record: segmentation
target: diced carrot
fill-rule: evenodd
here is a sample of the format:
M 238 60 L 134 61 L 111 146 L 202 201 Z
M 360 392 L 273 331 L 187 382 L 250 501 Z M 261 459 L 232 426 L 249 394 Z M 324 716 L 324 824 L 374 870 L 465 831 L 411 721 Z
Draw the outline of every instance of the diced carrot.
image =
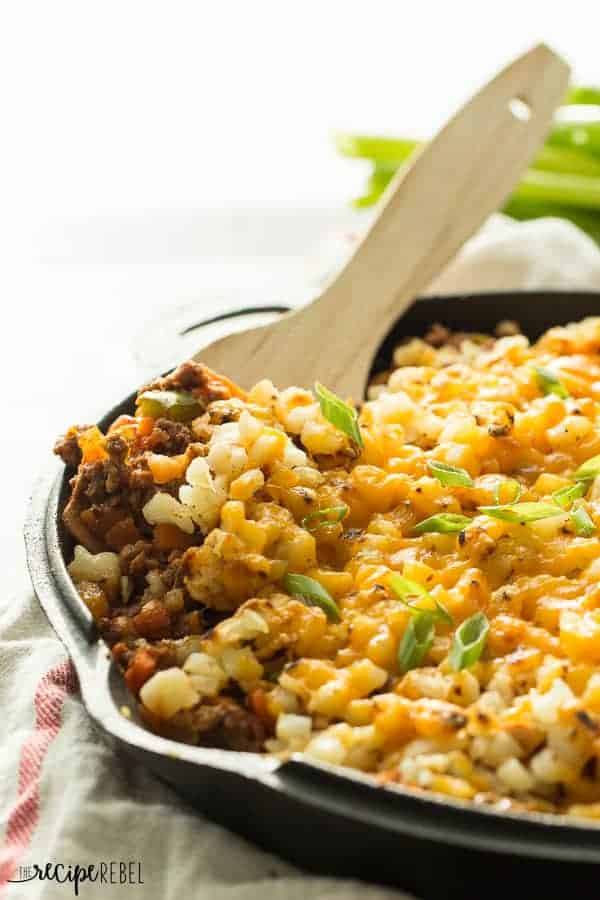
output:
M 138 419 L 132 416 L 124 414 L 120 416 L 110 425 L 107 434 L 117 434 L 129 442 L 134 440 L 138 431 Z
M 155 672 L 157 665 L 155 657 L 146 649 L 142 648 L 136 652 L 132 661 L 125 672 L 125 680 L 130 690 L 137 695 L 143 685 Z
M 237 397 L 243 400 L 246 400 L 246 392 L 227 377 L 221 374 L 214 372 L 211 368 L 205 367 L 208 377 L 208 385 L 209 390 L 215 387 L 221 387 L 223 386 L 227 388 L 231 396 Z
M 129 516 L 118 521 L 106 532 L 105 539 L 108 546 L 115 550 L 119 551 L 129 544 L 133 544 L 140 539 L 140 533 L 131 516 Z
M 158 550 L 186 549 L 193 544 L 194 537 L 183 532 L 175 525 L 168 523 L 163 523 L 157 525 L 154 529 L 154 542 Z
M 84 463 L 90 463 L 105 459 L 109 456 L 105 447 L 105 439 L 101 432 L 97 426 L 93 426 L 80 433 L 78 440 L 79 446 L 81 450 Z
M 154 427 L 155 420 L 151 417 L 144 416 L 137 418 L 138 426 L 138 437 L 145 437 L 149 435 L 152 431 Z
M 118 416 L 110 426 L 107 433 L 110 433 L 121 428 L 125 426 L 138 424 L 138 420 L 133 416 L 123 414 L 123 415 Z
M 268 708 L 267 693 L 263 688 L 255 688 L 249 695 L 249 699 L 250 705 L 253 711 L 265 724 L 270 730 L 275 722 Z

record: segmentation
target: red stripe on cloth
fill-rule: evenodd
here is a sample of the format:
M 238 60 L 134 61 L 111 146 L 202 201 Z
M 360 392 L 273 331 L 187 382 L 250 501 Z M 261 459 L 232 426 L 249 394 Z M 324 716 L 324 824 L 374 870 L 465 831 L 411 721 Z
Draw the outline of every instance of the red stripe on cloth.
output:
M 43 761 L 52 742 L 60 730 L 62 710 L 66 696 L 76 690 L 77 684 L 75 672 L 70 660 L 65 660 L 46 672 L 37 685 L 34 696 L 35 728 L 22 747 L 19 766 L 17 796 L 8 818 L 4 844 L 0 852 L 0 890 L 15 873 L 18 864 L 27 851 L 39 819 L 40 778 Z

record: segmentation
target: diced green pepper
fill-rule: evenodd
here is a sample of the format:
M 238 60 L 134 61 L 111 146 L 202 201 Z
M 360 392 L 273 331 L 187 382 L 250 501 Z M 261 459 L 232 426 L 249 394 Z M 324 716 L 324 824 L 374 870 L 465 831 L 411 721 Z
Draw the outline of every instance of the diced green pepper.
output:
M 200 401 L 189 392 L 151 390 L 145 392 L 138 397 L 136 414 L 153 418 L 166 418 L 181 422 L 188 422 L 195 418 L 202 413 L 203 407 Z

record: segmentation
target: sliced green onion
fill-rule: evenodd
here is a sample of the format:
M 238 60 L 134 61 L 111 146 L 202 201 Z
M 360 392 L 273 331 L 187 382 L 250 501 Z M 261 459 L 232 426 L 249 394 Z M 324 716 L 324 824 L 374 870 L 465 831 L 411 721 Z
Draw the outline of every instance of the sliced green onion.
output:
M 547 369 L 536 367 L 534 369 L 538 386 L 544 395 L 554 394 L 564 399 L 570 396 L 569 392 L 559 379 L 554 373 Z
M 564 510 L 569 510 L 574 501 L 584 496 L 588 489 L 588 487 L 585 481 L 579 481 L 572 485 L 568 485 L 554 492 L 552 495 L 554 502 Z
M 455 633 L 449 656 L 450 665 L 455 672 L 471 666 L 478 661 L 482 653 L 489 631 L 489 623 L 486 617 L 482 612 L 478 612 L 462 623 Z
M 316 382 L 314 387 L 316 395 L 319 401 L 321 412 L 325 419 L 348 436 L 359 447 L 363 447 L 363 441 L 358 424 L 358 415 L 356 410 L 320 383 Z
M 578 481 L 585 481 L 593 479 L 599 475 L 600 475 L 600 454 L 589 459 L 578 468 L 574 474 L 574 479 Z
M 494 499 L 497 505 L 503 505 L 500 494 L 501 488 L 504 486 L 510 486 L 513 492 L 513 495 L 509 501 L 509 504 L 516 503 L 520 498 L 522 494 L 522 485 L 515 479 L 508 478 L 504 479 L 500 479 L 495 483 L 494 490 Z
M 328 525 L 340 522 L 349 513 L 349 507 L 345 504 L 340 504 L 342 505 L 329 507 L 314 511 L 304 517 L 301 521 L 301 526 L 307 530 L 313 532 Z
M 450 486 L 473 487 L 473 481 L 468 472 L 464 469 L 459 467 L 455 467 L 436 460 L 429 460 L 427 464 L 430 471 L 440 482 L 443 485 Z
M 388 582 L 394 593 L 413 615 L 418 615 L 424 612 L 431 614 L 436 619 L 451 625 L 454 623 L 453 617 L 442 603 L 438 600 L 432 597 L 430 593 L 421 585 L 399 574 L 394 574 L 389 577 Z M 425 597 L 434 604 L 435 609 L 425 609 L 416 607 L 408 602 L 409 597 Z
M 404 601 L 411 597 L 422 597 L 429 596 L 429 593 L 425 587 L 399 574 L 395 573 L 389 576 L 388 583 L 398 598 Z
M 454 620 L 452 616 L 443 603 L 436 598 L 434 598 L 436 618 L 441 621 L 449 625 L 454 625 Z
M 143 416 L 154 418 L 164 417 L 178 421 L 190 421 L 202 413 L 202 405 L 196 396 L 188 392 L 161 390 L 150 390 L 142 393 L 137 399 L 137 412 Z
M 326 589 L 317 581 L 307 576 L 289 573 L 283 577 L 282 583 L 290 595 L 298 595 L 307 600 L 313 605 L 320 607 L 326 614 L 329 620 L 335 622 L 339 622 L 341 618 L 339 610 L 334 600 Z
M 539 502 L 524 502 L 520 503 L 492 506 L 483 506 L 479 507 L 479 512 L 494 518 L 515 523 L 524 523 L 533 522 L 550 517 L 559 515 L 560 511 L 555 504 Z
M 584 506 L 580 506 L 571 512 L 570 516 L 578 536 L 586 537 L 590 537 L 596 533 L 596 527 Z
M 419 665 L 431 647 L 435 636 L 434 616 L 425 610 L 410 618 L 398 649 L 398 667 L 401 673 L 405 673 Z
M 447 513 L 441 513 L 429 517 L 417 524 L 414 529 L 414 534 L 433 533 L 441 533 L 443 534 L 461 532 L 471 521 L 469 517 L 457 514 Z

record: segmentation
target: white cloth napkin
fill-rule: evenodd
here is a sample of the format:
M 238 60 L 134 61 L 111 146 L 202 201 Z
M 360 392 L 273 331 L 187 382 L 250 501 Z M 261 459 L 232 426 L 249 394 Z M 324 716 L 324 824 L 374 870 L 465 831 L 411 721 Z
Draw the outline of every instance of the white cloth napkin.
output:
M 55 863 L 87 865 L 115 860 L 140 862 L 143 885 L 130 884 L 125 887 L 84 884 L 80 895 L 88 900 L 122 896 L 162 900 L 189 897 L 211 900 L 318 900 L 380 900 L 405 897 L 400 891 L 305 874 L 282 860 L 269 855 L 190 810 L 174 794 L 141 767 L 117 757 L 91 725 L 80 702 L 70 664 L 38 606 L 24 572 L 17 575 L 15 589 L 0 613 L 0 707 L 3 716 L 0 759 L 0 897 L 45 900 L 73 896 L 71 886 L 36 880 L 20 885 L 7 880 L 27 876 L 27 866 Z M 595 244 L 574 227 L 562 221 L 549 219 L 517 224 L 497 215 L 464 249 L 430 289 L 434 292 L 467 292 L 479 290 L 526 288 L 600 289 L 600 253 Z

